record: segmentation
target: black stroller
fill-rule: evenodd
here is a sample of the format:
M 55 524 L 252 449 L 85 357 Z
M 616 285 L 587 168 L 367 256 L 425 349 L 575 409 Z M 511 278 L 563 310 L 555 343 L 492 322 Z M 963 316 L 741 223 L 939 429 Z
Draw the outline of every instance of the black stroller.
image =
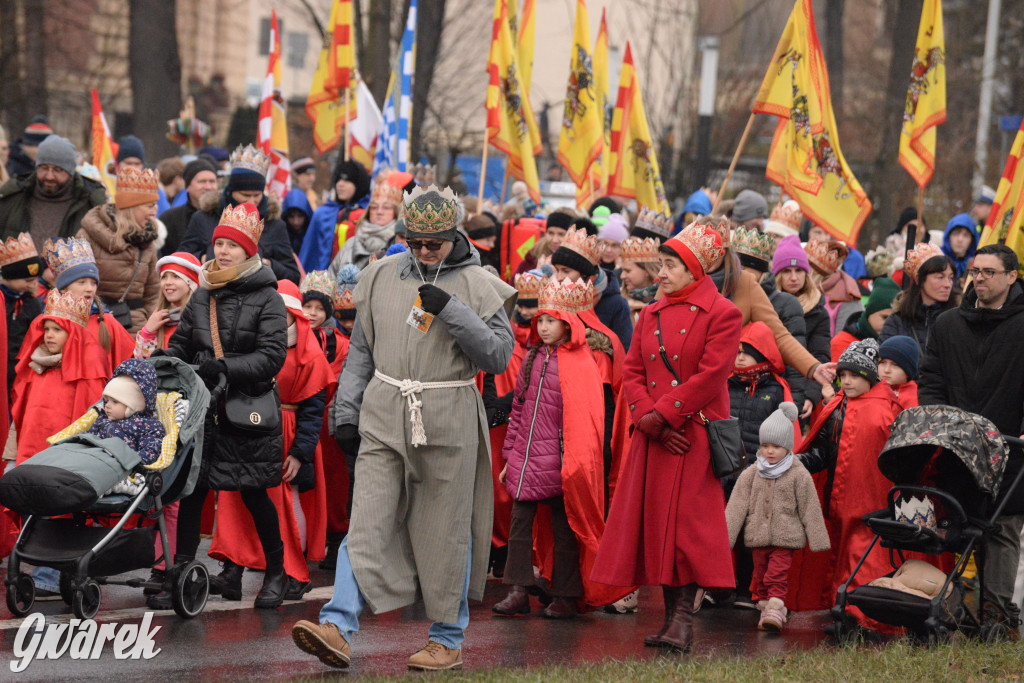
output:
M 848 604 L 859 608 L 866 616 L 882 623 L 904 627 L 922 642 L 939 643 L 955 631 L 993 641 L 1007 638 L 1005 620 L 986 615 L 984 562 L 978 561 L 976 604 L 969 606 L 962 575 L 973 550 L 983 557 L 991 533 L 1009 495 L 1022 483 L 1023 468 L 1000 498 L 1002 480 L 1010 455 L 1010 446 L 1024 446 L 1022 439 L 1000 434 L 993 423 L 984 418 L 949 406 L 923 406 L 906 409 L 897 418 L 878 461 L 880 472 L 895 484 L 889 491 L 887 508 L 865 515 L 863 520 L 876 536 L 845 583 L 838 590 L 832 613 L 835 640 L 846 643 L 856 631 L 856 622 L 846 611 Z M 895 554 L 903 564 L 903 552 L 915 551 L 926 554 L 959 553 L 955 566 L 932 600 L 897 589 L 868 584 L 851 589 L 850 584 L 876 544 L 889 549 L 892 566 L 896 567 Z M 934 513 L 908 517 L 906 502 L 919 497 Z
M 157 372 L 159 392 L 179 392 L 190 404 L 180 425 L 174 460 L 164 470 L 146 470 L 138 456 L 118 439 L 99 439 L 87 434 L 69 438 L 41 452 L 0 479 L 0 502 L 24 516 L 22 530 L 10 555 L 6 580 L 6 603 L 13 615 L 24 616 L 32 610 L 36 592 L 31 575 L 21 571 L 22 562 L 60 570 L 60 596 L 71 606 L 76 617 L 89 620 L 99 612 L 102 584 L 169 590 L 175 612 L 185 619 L 202 613 L 209 593 L 209 576 L 204 564 L 195 560 L 172 569 L 163 507 L 192 493 L 203 461 L 204 434 L 215 412 L 207 409 L 218 401 L 224 385 L 217 385 L 211 393 L 189 366 L 174 358 L 159 357 L 150 359 Z M 132 515 L 155 520 L 168 570 L 163 584 L 133 577 L 116 580 L 110 576 L 152 567 L 161 558 L 155 557 L 152 526 L 124 529 Z M 133 471 L 144 476 L 144 484 L 138 494 L 102 494 Z M 121 515 L 115 526 L 105 526 L 89 523 L 111 515 Z

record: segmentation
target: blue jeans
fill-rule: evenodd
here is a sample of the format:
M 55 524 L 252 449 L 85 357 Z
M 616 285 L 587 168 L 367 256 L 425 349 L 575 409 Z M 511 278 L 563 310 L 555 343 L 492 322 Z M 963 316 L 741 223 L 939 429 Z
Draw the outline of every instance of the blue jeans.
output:
M 31 573 L 33 581 L 37 590 L 46 590 L 55 593 L 59 592 L 59 581 L 60 573 L 58 570 L 48 567 L 35 567 Z
M 320 623 L 330 622 L 336 625 L 345 639 L 351 644 L 353 634 L 359 630 L 359 616 L 365 607 L 365 601 L 358 587 L 348 554 L 346 538 L 341 544 L 338 551 L 334 590 L 331 600 L 324 605 L 320 613 Z M 428 640 L 440 643 L 451 649 L 460 649 L 465 637 L 465 630 L 469 624 L 468 591 L 470 577 L 472 550 L 472 538 L 467 555 L 466 574 L 459 607 L 458 620 L 456 624 L 437 622 L 430 624 Z

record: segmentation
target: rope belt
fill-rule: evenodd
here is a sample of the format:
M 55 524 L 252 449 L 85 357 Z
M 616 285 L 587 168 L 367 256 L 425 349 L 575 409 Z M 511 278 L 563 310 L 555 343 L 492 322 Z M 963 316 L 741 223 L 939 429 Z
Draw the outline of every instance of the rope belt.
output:
M 421 411 L 423 403 L 419 396 L 424 390 L 458 388 L 472 386 L 476 383 L 475 379 L 443 382 L 423 382 L 407 379 L 399 380 L 386 375 L 375 369 L 375 376 L 383 382 L 399 389 L 403 397 L 407 400 L 412 428 L 412 445 L 415 447 L 427 444 Z
M 298 409 L 298 405 L 294 404 L 282 403 L 281 406 L 282 410 L 296 411 Z

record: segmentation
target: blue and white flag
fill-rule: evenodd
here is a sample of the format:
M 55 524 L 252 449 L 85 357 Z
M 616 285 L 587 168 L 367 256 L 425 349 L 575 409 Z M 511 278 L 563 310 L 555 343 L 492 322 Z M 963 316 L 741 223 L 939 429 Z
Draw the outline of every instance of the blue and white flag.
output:
M 374 167 L 374 176 L 383 168 L 390 168 L 400 171 L 406 171 L 409 159 L 409 143 L 410 123 L 412 115 L 412 88 L 415 69 L 415 55 L 417 8 L 417 0 L 411 0 L 406 24 L 399 53 L 396 58 L 382 110 L 383 116 L 383 125 L 377 146 Z

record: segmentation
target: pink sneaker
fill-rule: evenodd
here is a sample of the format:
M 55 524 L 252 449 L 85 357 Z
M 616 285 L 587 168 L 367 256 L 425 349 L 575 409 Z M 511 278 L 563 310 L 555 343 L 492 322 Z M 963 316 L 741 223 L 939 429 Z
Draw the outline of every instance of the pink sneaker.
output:
M 764 608 L 758 624 L 758 630 L 770 632 L 781 632 L 787 621 L 787 616 L 788 612 L 782 600 L 778 598 L 770 598 L 767 604 Z

